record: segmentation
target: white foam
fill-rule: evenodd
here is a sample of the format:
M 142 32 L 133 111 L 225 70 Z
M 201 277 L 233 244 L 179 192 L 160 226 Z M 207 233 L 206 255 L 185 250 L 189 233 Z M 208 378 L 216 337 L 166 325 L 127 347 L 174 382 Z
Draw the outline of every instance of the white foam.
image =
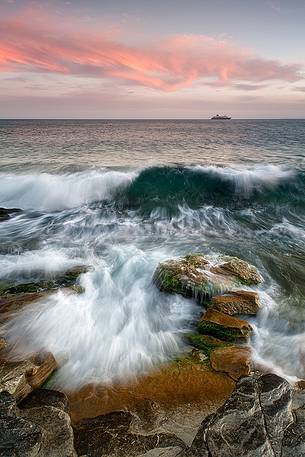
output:
M 295 175 L 295 171 L 279 166 L 271 164 L 254 165 L 251 168 L 241 165 L 234 167 L 204 166 L 198 165 L 190 168 L 201 172 L 204 174 L 208 174 L 216 176 L 222 180 L 233 183 L 237 192 L 242 192 L 248 195 L 255 191 L 260 191 L 267 188 L 274 188 L 282 182 L 290 179 Z
M 137 172 L 123 172 L 111 170 L 103 170 L 99 171 L 94 170 L 78 173 L 58 175 L 46 173 L 21 175 L 5 174 L 0 174 L 1 187 L 0 206 L 47 211 L 57 211 L 77 207 L 97 201 L 106 200 L 110 200 L 118 189 L 126 186 L 137 176 Z

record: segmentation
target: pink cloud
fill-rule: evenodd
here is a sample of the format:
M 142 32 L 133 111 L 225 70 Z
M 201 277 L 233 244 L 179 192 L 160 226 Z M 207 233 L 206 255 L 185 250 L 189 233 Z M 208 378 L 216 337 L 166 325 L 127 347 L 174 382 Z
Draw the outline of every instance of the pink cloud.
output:
M 216 83 L 229 84 L 240 81 L 254 82 L 263 82 L 272 80 L 295 81 L 301 79 L 299 72 L 302 68 L 298 65 L 285 65 L 275 60 L 268 60 L 261 58 L 246 50 L 241 49 L 228 42 L 201 35 L 184 35 L 171 37 L 152 44 L 138 45 L 128 45 L 100 33 L 93 33 L 84 27 L 77 31 L 58 26 L 50 19 L 47 26 L 41 27 L 36 19 L 30 26 L 28 19 L 6 20 L 0 21 L 0 71 L 13 71 L 46 72 L 73 75 L 90 76 L 96 78 L 111 78 L 164 91 L 174 91 L 190 86 L 197 81 L 204 82 L 204 78 L 214 78 Z

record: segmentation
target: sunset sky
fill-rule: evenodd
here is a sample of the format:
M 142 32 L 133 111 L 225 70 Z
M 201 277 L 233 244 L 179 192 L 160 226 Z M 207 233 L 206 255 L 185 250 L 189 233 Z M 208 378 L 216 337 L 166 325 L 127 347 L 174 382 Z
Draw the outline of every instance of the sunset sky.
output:
M 0 0 L 0 118 L 206 118 L 218 112 L 225 112 L 236 118 L 305 118 L 305 0 L 161 0 L 148 1 L 142 0 L 72 0 L 68 1 Z

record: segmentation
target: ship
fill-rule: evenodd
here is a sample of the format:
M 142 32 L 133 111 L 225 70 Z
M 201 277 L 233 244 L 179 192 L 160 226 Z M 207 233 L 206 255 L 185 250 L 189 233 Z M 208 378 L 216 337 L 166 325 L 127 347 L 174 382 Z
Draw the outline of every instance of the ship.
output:
M 212 115 L 211 120 L 230 120 L 231 118 L 232 117 L 225 115 L 221 115 L 217 114 L 213 116 Z

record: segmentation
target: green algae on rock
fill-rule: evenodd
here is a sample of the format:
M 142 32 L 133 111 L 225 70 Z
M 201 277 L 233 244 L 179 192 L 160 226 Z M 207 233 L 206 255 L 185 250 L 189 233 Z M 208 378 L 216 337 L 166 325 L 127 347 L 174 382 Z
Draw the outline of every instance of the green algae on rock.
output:
M 247 321 L 233 317 L 215 310 L 209 309 L 204 315 L 201 319 L 198 326 L 198 331 L 205 335 L 210 335 L 223 340 L 228 341 L 234 341 L 240 339 L 247 339 L 250 335 L 252 331 L 252 327 Z
M 196 348 L 200 349 L 203 353 L 209 357 L 214 349 L 219 348 L 231 346 L 232 344 L 221 340 L 212 336 L 208 335 L 203 335 L 199 333 L 192 333 L 187 336 L 188 341 Z
M 0 283 L 0 295 L 13 294 L 34 293 L 38 293 L 44 291 L 56 289 L 60 287 L 68 287 L 75 288 L 76 293 L 77 292 L 81 291 L 81 288 L 75 284 L 80 274 L 85 273 L 89 271 L 89 267 L 83 265 L 77 266 L 70 269 L 53 279 L 43 280 L 35 282 L 24 283 L 18 284 L 4 283 Z
M 170 293 L 177 293 L 187 298 L 193 298 L 203 305 L 208 300 L 214 295 L 223 293 L 235 287 L 238 287 L 244 284 L 259 284 L 263 279 L 255 267 L 242 260 L 233 257 L 223 256 L 213 257 L 195 253 L 187 255 L 183 258 L 167 260 L 160 263 L 154 273 L 153 280 L 157 287 L 162 291 Z

